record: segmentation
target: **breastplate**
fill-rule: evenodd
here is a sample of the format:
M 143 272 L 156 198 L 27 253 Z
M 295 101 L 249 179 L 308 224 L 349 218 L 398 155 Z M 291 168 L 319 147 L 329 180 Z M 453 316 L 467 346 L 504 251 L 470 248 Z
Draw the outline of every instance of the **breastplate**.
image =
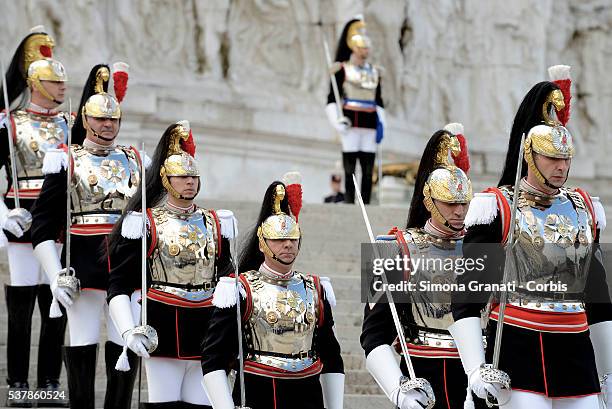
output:
M 244 274 L 251 289 L 252 311 L 246 330 L 248 359 L 263 364 L 291 371 L 299 371 L 305 369 L 317 361 L 312 348 L 312 343 L 317 321 L 319 317 L 318 304 L 318 295 L 313 279 L 297 272 L 289 280 L 275 280 L 258 271 L 251 271 Z
M 379 81 L 379 74 L 375 67 L 368 63 L 367 63 L 360 67 L 349 62 L 344 62 L 345 79 L 343 85 L 344 96 L 348 99 L 372 101 L 376 100 L 376 91 Z
M 451 292 L 436 288 L 436 285 L 448 285 L 456 283 L 455 261 L 462 257 L 462 240 L 451 240 L 441 239 L 428 233 L 421 229 L 408 229 L 404 234 L 410 257 L 416 263 L 420 263 L 415 271 L 411 275 L 411 281 L 416 283 L 418 291 L 412 292 L 412 313 L 417 326 L 441 330 L 445 330 L 454 322 L 451 313 Z M 421 283 L 430 283 L 430 291 L 425 291 L 417 286 Z
M 523 294 L 525 289 L 537 299 L 553 299 L 578 300 L 584 290 L 592 253 L 593 236 L 591 228 L 593 222 L 582 198 L 577 193 L 562 189 L 548 208 L 538 207 L 528 203 L 522 191 L 518 204 L 515 233 L 516 240 L 513 255 L 517 271 L 511 271 L 510 279 L 515 280 L 523 287 L 518 292 Z M 565 290 L 544 287 L 536 288 L 536 284 L 544 285 L 550 283 L 562 283 L 568 285 Z M 512 192 L 507 188 L 501 188 L 502 191 L 512 207 Z
M 210 211 L 201 209 L 189 214 L 179 213 L 169 210 L 165 206 L 161 206 L 151 209 L 157 237 L 156 243 L 151 262 L 152 281 L 165 284 L 191 287 L 195 289 L 211 290 L 216 282 L 215 271 L 215 260 L 217 249 L 218 234 L 215 221 Z
M 51 116 L 39 115 L 20 110 L 14 112 L 12 115 L 14 121 L 15 129 L 16 141 L 15 145 L 17 157 L 17 176 L 20 189 L 40 189 L 44 178 L 42 171 L 43 160 L 46 152 L 50 149 L 55 148 L 60 144 L 65 143 L 67 139 L 68 126 L 64 117 L 62 114 Z
M 72 145 L 71 150 L 74 163 L 73 169 L 71 198 L 73 205 L 73 223 L 84 224 L 115 224 L 129 200 L 137 191 L 140 181 L 140 165 L 133 150 L 125 147 L 117 147 L 99 153 L 81 146 Z

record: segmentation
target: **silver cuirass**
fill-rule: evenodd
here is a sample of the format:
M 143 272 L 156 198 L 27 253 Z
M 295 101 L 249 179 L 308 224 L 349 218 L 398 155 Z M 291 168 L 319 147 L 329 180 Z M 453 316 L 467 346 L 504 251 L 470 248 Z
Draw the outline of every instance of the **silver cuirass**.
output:
M 411 294 L 412 302 L 412 311 L 416 326 L 441 330 L 446 330 L 453 322 L 451 311 L 451 292 L 443 291 L 445 287 L 456 283 L 457 274 L 454 268 L 455 261 L 462 258 L 462 240 L 450 240 L 437 237 L 419 228 L 405 231 L 404 236 L 413 265 L 417 267 L 411 274 L 411 281 L 418 286 L 422 283 L 430 283 L 430 286 L 421 288 Z M 424 291 L 426 287 L 432 290 Z
M 63 113 L 55 115 L 40 115 L 21 110 L 12 113 L 15 129 L 16 141 L 15 145 L 17 157 L 17 176 L 19 189 L 41 189 L 44 177 L 42 173 L 43 160 L 46 152 L 67 141 L 68 126 Z
M 140 162 L 132 148 L 118 146 L 102 150 L 94 150 L 83 146 L 73 145 L 70 150 L 74 161 L 71 192 L 73 207 L 73 223 L 82 224 L 113 224 L 119 219 L 121 212 L 126 206 L 130 198 L 136 193 L 140 183 Z
M 576 192 L 561 188 L 560 193 L 553 198 L 549 206 L 540 206 L 528 200 L 522 190 L 518 204 L 515 233 L 517 243 L 513 253 L 516 270 L 511 272 L 510 280 L 516 280 L 519 285 L 518 296 L 525 293 L 522 289 L 528 289 L 529 298 L 541 301 L 554 300 L 579 301 L 584 290 L 593 249 L 593 220 L 582 197 Z M 506 187 L 500 188 L 512 206 L 512 191 Z M 566 289 L 543 286 L 552 283 L 561 283 L 566 285 Z M 531 302 L 523 297 L 523 303 Z M 540 284 L 540 289 L 534 286 Z
M 151 209 L 156 237 L 154 250 L 150 257 L 151 275 L 153 282 L 153 287 L 165 292 L 169 292 L 191 301 L 200 301 L 210 297 L 216 283 L 215 270 L 215 262 L 218 249 L 217 241 L 218 237 L 217 224 L 210 210 L 198 209 L 190 213 L 180 213 L 163 206 Z M 185 291 L 185 287 L 189 287 L 189 291 Z
M 319 297 L 313 278 L 300 273 L 295 273 L 288 279 L 281 280 L 259 271 L 250 271 L 243 274 L 247 281 L 250 288 L 252 301 L 252 311 L 250 315 L 245 334 L 247 346 L 247 359 L 257 363 L 293 372 L 301 371 L 318 362 L 312 347 L 314 333 L 319 317 Z
M 376 91 L 379 81 L 379 72 L 374 66 L 369 63 L 366 63 L 362 66 L 358 66 L 349 62 L 344 62 L 345 79 L 343 85 L 344 94 L 347 99 L 367 101 L 374 101 L 376 97 Z

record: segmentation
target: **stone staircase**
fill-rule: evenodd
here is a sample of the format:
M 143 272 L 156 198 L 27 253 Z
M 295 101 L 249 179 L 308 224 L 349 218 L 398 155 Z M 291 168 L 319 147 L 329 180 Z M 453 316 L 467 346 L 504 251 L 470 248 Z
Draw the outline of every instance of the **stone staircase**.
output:
M 388 408 L 392 406 L 384 396 L 373 379 L 365 369 L 363 352 L 359 343 L 363 310 L 363 305 L 360 301 L 360 243 L 368 241 L 367 233 L 364 225 L 359 207 L 341 204 L 337 205 L 305 204 L 300 215 L 300 222 L 303 232 L 303 242 L 296 269 L 302 271 L 331 277 L 338 303 L 334 311 L 336 330 L 342 349 L 346 372 L 345 405 L 346 409 Z M 206 207 L 217 209 L 224 208 L 233 210 L 239 221 L 240 243 L 248 231 L 254 224 L 259 211 L 259 204 L 250 202 L 232 202 L 208 201 L 200 204 Z M 390 226 L 404 226 L 407 214 L 407 207 L 388 207 L 369 206 L 368 211 L 374 233 L 386 232 Z M 0 300 L 0 381 L 6 377 L 6 329 L 7 325 L 6 308 L 4 300 Z M 102 407 L 105 385 L 104 353 L 101 346 L 99 353 L 96 388 L 97 392 L 96 407 Z M 39 320 L 38 313 L 35 312 L 32 338 L 33 342 L 31 357 L 30 380 L 34 382 Z M 4 282 L 8 282 L 8 269 L 5 250 L 0 253 L 0 276 Z M 4 404 L 4 396 L 6 390 L 3 386 L 0 390 L 0 405 Z M 612 239 L 612 229 L 608 229 L 605 236 L 607 243 Z M 146 381 L 143 375 L 143 400 L 146 400 Z M 137 391 L 134 391 L 133 407 L 136 409 Z M 66 385 L 64 370 L 61 381 Z M 607 207 L 608 214 L 612 214 L 612 207 Z M 612 203 L 612 200 L 603 198 L 605 203 Z

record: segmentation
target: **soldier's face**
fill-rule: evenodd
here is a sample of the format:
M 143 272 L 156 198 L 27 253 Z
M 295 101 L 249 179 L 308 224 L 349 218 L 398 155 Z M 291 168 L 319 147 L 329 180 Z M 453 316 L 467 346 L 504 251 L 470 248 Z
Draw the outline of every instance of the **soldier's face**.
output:
M 452 226 L 459 229 L 463 227 L 465 218 L 469 205 L 460 203 L 448 203 L 444 202 L 434 199 L 434 203 L 439 211 L 442 215 L 448 222 Z
M 367 47 L 355 47 L 354 51 L 353 51 L 359 59 L 365 60 L 369 57 L 370 49 Z
M 557 188 L 559 188 L 563 186 L 567 179 L 571 163 L 571 159 L 567 159 L 553 158 L 534 153 L 534 161 L 536 166 L 542 175 L 548 180 L 550 184 Z
M 189 176 L 174 176 L 169 178 L 170 184 L 181 196 L 187 199 L 193 199 L 197 195 L 199 183 L 199 177 Z
M 53 98 L 55 100 L 59 102 L 59 103 L 63 103 L 65 98 L 66 83 L 62 81 L 46 81 L 42 80 L 41 84 L 45 89 Z
M 88 138 L 99 144 L 104 145 L 111 145 L 113 141 L 117 135 L 119 128 L 119 119 L 113 118 L 99 118 L 91 117 L 87 116 L 86 119 L 89 125 L 96 133 L 103 138 L 99 138 L 93 135 L 90 136 L 88 131 Z
M 298 254 L 299 240 L 295 239 L 265 239 L 266 243 L 270 249 L 276 256 L 279 259 L 286 263 L 290 264 L 294 262 Z M 274 264 L 274 260 L 269 261 Z M 266 261 L 268 264 L 267 255 L 266 257 Z

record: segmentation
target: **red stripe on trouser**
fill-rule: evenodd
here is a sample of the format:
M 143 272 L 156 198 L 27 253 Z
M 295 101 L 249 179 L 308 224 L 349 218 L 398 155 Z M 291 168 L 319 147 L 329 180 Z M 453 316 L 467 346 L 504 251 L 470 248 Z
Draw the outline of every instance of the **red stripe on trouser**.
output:
M 444 359 L 443 362 L 443 370 L 444 388 L 446 400 L 447 405 L 448 409 L 451 409 L 450 403 L 448 395 L 447 383 L 446 366 L 446 359 Z
M 276 398 L 276 389 L 275 380 L 276 379 L 272 378 L 273 388 L 273 397 L 274 409 L 278 408 L 277 407 Z
M 546 396 L 548 396 L 548 391 L 546 375 L 546 371 L 544 359 L 544 350 L 543 346 L 542 333 L 541 334 L 540 332 L 539 337 L 541 352 L 541 358 L 543 373 L 544 383 Z

